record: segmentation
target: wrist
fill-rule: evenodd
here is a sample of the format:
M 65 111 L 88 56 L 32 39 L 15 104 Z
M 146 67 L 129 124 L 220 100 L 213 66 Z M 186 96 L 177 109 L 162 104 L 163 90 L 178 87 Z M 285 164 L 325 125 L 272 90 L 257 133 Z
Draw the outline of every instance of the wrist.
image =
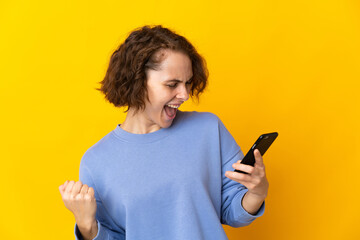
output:
M 253 200 L 254 201 L 259 202 L 263 202 L 267 196 L 267 194 L 260 194 L 254 193 L 250 191 L 249 191 L 247 192 L 246 193 L 246 194 L 248 198 Z
M 98 224 L 96 219 L 94 219 L 90 221 L 76 221 L 78 228 L 80 230 L 82 237 L 83 235 L 84 240 L 91 239 L 95 238 L 97 234 L 98 230 Z
M 260 208 L 264 202 L 265 198 L 266 197 L 260 197 L 259 195 L 253 194 L 252 193 L 248 191 L 249 192 L 246 192 L 243 198 L 241 203 L 245 211 L 249 213 L 249 214 L 256 215 L 260 209 Z
M 76 220 L 76 224 L 77 222 L 78 227 L 83 229 L 89 231 L 95 227 L 93 226 L 97 226 L 97 222 L 96 219 L 92 219 L 94 220 L 84 221 L 80 220 Z

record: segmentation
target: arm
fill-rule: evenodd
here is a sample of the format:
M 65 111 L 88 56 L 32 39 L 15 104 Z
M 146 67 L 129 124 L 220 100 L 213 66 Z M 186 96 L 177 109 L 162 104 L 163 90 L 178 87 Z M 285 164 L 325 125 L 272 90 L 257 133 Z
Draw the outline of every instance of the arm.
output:
M 253 215 L 257 215 L 256 214 L 260 209 L 260 208 L 263 204 L 265 200 L 265 198 L 260 198 L 251 194 L 250 192 L 246 192 L 242 200 L 242 205 L 245 210 L 249 213 Z
M 96 220 L 96 221 L 91 224 L 91 225 L 86 226 L 80 225 L 82 224 L 77 222 L 76 221 L 74 230 L 75 238 L 77 240 L 85 240 L 89 239 L 94 240 L 125 240 L 125 232 L 118 232 L 113 230 L 105 225 L 105 222 L 101 223 L 100 221 Z M 98 204 L 98 208 L 99 210 L 99 206 Z
M 76 222 L 74 232 L 76 240 L 85 240 L 89 239 L 100 240 L 114 240 L 125 239 L 125 230 L 123 229 L 114 222 L 106 207 L 103 203 L 100 195 L 96 186 L 96 181 L 94 181 L 93 176 L 90 172 L 89 168 L 85 164 L 84 159 L 89 158 L 96 157 L 88 152 L 83 156 L 83 158 L 80 165 L 79 178 L 81 181 L 94 189 L 94 194 L 96 201 L 96 214 L 94 219 L 87 221 L 80 219 L 75 218 Z
M 237 159 L 242 158 L 242 154 L 240 150 L 240 152 L 231 158 L 227 163 L 223 165 L 222 176 L 223 185 L 222 190 L 222 216 L 221 223 L 234 227 L 239 227 L 246 226 L 253 222 L 257 218 L 263 215 L 265 208 L 265 203 L 261 202 L 258 208 L 258 203 L 254 204 L 253 200 L 248 188 L 242 184 L 227 177 L 226 171 L 233 172 L 232 164 L 236 162 Z
M 75 239 L 78 240 L 89 240 L 87 239 L 94 240 L 113 240 L 117 239 L 121 240 L 125 239 L 125 236 L 120 233 L 114 232 L 112 231 L 104 225 L 100 223 L 100 222 L 96 220 L 90 227 L 88 226 L 83 229 L 82 228 L 76 221 L 75 226 L 74 233 L 75 231 Z
M 233 227 L 239 227 L 248 225 L 258 217 L 262 216 L 265 208 L 264 197 L 260 197 L 260 195 L 257 197 L 250 191 L 253 186 L 246 183 L 246 185 L 242 182 L 236 181 L 230 177 L 228 173 L 233 174 L 234 167 L 233 166 L 237 160 L 242 159 L 244 156 L 239 146 L 220 120 L 219 121 L 219 132 L 221 152 L 222 170 L 222 190 L 221 223 L 229 225 Z
M 260 153 L 258 149 L 254 150 L 255 161 L 255 165 L 254 167 L 242 164 L 240 160 L 232 165 L 232 167 L 239 170 L 249 173 L 245 174 L 232 171 L 227 171 L 225 174 L 227 177 L 247 187 L 249 191 L 245 195 L 242 200 L 242 204 L 246 211 L 252 214 L 256 214 L 259 210 L 263 203 L 266 197 L 268 192 L 269 184 L 266 177 L 265 171 L 265 167 Z
M 84 224 L 77 221 L 75 227 L 75 233 L 76 239 L 92 240 L 93 239 L 97 237 L 98 233 L 98 223 L 95 219 L 94 222 L 93 222 L 89 224 Z

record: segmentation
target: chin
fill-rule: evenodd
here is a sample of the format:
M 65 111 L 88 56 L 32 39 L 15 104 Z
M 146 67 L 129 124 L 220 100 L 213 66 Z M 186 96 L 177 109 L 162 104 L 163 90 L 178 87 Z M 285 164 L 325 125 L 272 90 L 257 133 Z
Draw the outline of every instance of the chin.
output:
M 171 126 L 172 125 L 172 121 L 169 123 L 165 123 L 159 126 L 162 128 L 167 128 Z
M 171 121 L 161 121 L 159 125 L 161 128 L 167 128 L 171 126 L 173 122 L 173 120 L 169 120 Z
M 157 120 L 157 125 L 162 128 L 167 128 L 171 126 L 174 120 L 175 119 L 169 119 L 166 117 L 163 116 L 165 115 L 161 115 L 158 121 Z

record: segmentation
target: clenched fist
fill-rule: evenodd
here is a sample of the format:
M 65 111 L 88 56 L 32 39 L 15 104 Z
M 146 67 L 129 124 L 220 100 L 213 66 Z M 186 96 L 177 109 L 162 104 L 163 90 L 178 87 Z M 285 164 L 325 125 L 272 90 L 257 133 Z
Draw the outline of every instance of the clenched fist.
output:
M 85 226 L 91 225 L 92 223 L 96 222 L 95 218 L 97 206 L 96 201 L 94 194 L 94 189 L 85 184 L 80 181 L 75 182 L 67 180 L 63 185 L 59 186 L 60 194 L 61 192 L 62 199 L 67 209 L 68 209 L 74 214 L 76 222 L 80 225 Z

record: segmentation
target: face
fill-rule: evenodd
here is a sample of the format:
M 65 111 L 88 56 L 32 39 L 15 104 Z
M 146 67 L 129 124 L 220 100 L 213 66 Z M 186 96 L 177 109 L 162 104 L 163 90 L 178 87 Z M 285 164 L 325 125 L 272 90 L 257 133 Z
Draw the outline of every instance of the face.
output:
M 190 82 L 193 75 L 191 60 L 186 54 L 180 52 L 169 50 L 165 50 L 165 58 L 161 63 L 160 68 L 156 71 L 151 69 L 147 71 L 147 88 L 149 101 L 146 101 L 144 113 L 142 113 L 144 118 L 146 119 L 147 125 L 151 125 L 153 127 L 166 128 L 171 125 L 176 115 L 177 108 L 189 98 L 191 82 Z

